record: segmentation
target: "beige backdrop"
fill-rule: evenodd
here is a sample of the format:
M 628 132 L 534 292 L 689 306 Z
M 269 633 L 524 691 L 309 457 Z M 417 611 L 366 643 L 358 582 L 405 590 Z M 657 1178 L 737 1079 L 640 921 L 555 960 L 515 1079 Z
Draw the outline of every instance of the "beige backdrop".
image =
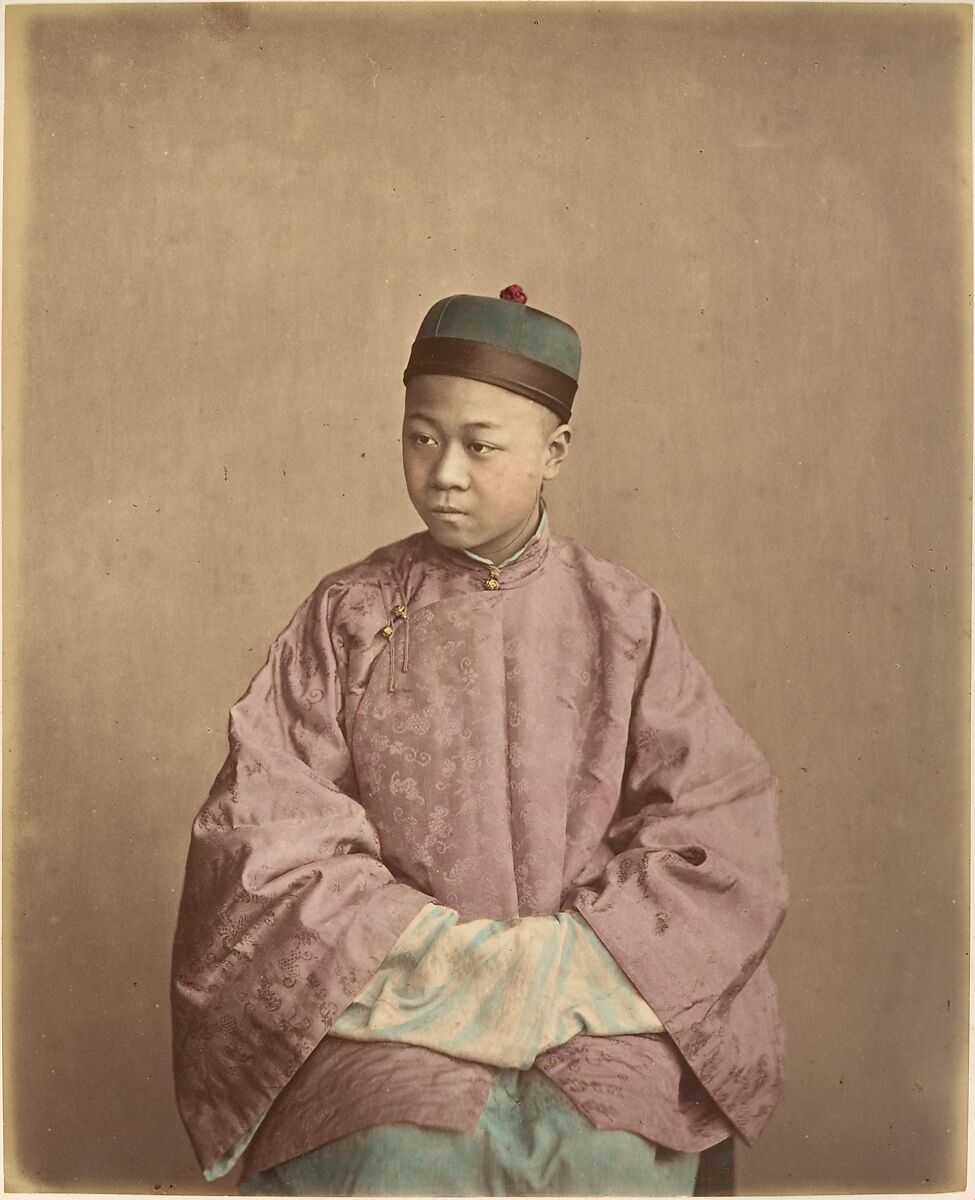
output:
M 176 1192 L 202 1189 L 173 1104 L 169 1067 L 167 964 L 190 822 L 223 758 L 226 710 L 262 663 L 267 645 L 322 574 L 418 527 L 398 478 L 400 374 L 421 314 L 440 295 L 523 284 L 532 303 L 576 324 L 585 350 L 572 460 L 550 497 L 556 529 L 637 571 L 660 589 L 733 710 L 766 750 L 779 774 L 794 903 L 773 957 L 789 1032 L 787 1096 L 757 1149 L 738 1153 L 743 1192 L 914 1190 L 961 1187 L 967 1011 L 967 677 L 969 601 L 970 9 L 960 6 L 548 4 L 8 7 L 5 182 L 6 818 L 6 1107 L 8 1188 Z

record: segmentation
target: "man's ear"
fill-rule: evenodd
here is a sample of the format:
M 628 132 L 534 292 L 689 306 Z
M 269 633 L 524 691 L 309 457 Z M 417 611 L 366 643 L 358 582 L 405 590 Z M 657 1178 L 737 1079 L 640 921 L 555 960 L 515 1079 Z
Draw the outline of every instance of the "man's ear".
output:
M 562 424 L 555 429 L 549 437 L 542 477 L 544 479 L 554 478 L 558 473 L 568 454 L 571 437 L 571 428 L 566 424 Z

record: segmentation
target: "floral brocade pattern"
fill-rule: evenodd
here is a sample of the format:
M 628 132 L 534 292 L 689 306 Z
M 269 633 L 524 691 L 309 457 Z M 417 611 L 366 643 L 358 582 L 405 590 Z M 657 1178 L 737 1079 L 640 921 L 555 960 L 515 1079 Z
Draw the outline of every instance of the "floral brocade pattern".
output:
M 253 1171 L 338 1136 L 336 1124 L 304 1114 L 298 1136 L 274 1115 L 331 1083 L 327 1031 L 428 900 L 457 909 L 462 920 L 543 915 L 577 907 L 666 1026 L 669 1037 L 576 1038 L 536 1062 L 599 1128 L 626 1128 L 676 1149 L 700 1149 L 736 1130 L 753 1141 L 774 1107 L 780 1088 L 779 1018 L 763 957 L 783 917 L 786 895 L 775 822 L 775 783 L 761 754 L 728 714 L 655 593 L 638 578 L 545 529 L 488 591 L 486 568 L 417 534 L 323 580 L 273 646 L 267 663 L 230 715 L 230 754 L 194 824 L 174 954 L 173 1003 L 176 1082 L 181 1113 L 202 1164 L 216 1160 L 276 1100 L 249 1152 Z M 459 1106 L 475 1120 L 486 1089 L 482 1074 L 433 1051 L 388 1056 L 390 1088 L 382 1106 L 359 1087 L 341 1128 L 396 1119 L 392 1099 L 423 1093 L 424 1122 L 450 1128 Z M 343 1046 L 344 1070 L 382 1058 L 383 1047 Z

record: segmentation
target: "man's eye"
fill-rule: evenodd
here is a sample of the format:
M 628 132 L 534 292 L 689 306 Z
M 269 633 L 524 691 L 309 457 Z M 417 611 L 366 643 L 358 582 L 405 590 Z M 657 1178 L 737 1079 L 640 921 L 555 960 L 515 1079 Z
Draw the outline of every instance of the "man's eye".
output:
M 418 445 L 425 446 L 434 444 L 434 439 L 429 435 L 421 433 L 414 433 L 410 435 L 412 442 Z
M 481 442 L 475 442 L 470 445 L 470 449 L 476 454 L 481 456 L 485 456 L 498 448 Z

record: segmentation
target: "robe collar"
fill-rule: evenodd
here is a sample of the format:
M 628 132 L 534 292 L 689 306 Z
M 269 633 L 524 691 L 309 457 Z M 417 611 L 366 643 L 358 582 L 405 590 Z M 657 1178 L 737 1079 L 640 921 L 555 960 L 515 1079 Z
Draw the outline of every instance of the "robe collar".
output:
M 503 590 L 508 586 L 520 584 L 535 574 L 544 563 L 550 547 L 550 522 L 543 500 L 541 518 L 537 529 L 531 538 L 519 552 L 497 565 L 482 557 L 467 551 L 445 547 L 428 534 L 428 538 L 440 560 L 457 573 L 466 574 L 479 581 L 484 590 L 491 591 Z

